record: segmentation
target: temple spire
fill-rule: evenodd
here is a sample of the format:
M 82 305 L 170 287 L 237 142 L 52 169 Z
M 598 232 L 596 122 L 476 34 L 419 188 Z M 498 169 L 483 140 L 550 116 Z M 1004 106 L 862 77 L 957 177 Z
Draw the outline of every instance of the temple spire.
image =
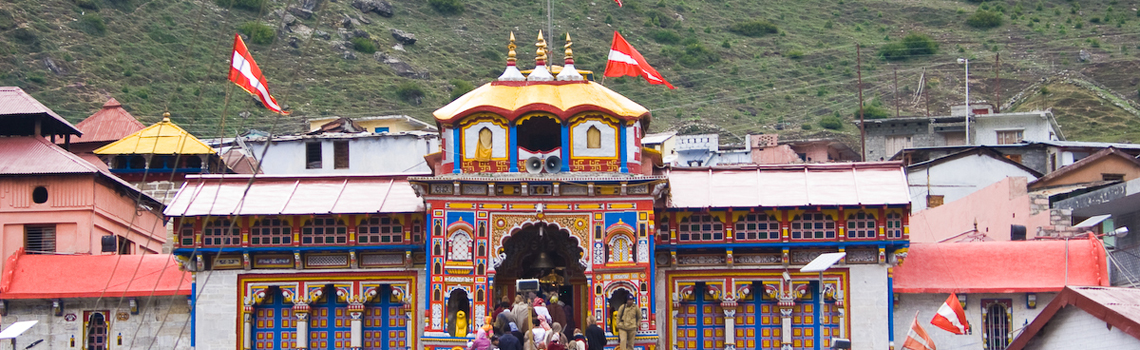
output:
M 547 57 L 546 50 L 547 45 L 541 31 L 540 31 L 538 35 L 536 46 L 537 46 L 536 55 L 536 67 L 527 78 L 528 81 L 552 81 L 554 78 L 549 71 L 546 64 Z
M 563 68 L 556 78 L 559 81 L 580 81 L 584 79 L 574 66 L 573 55 L 571 47 L 572 43 L 569 33 L 567 31 L 566 38 L 566 44 L 564 45 L 565 51 L 565 64 Z
M 525 81 L 526 77 L 519 71 L 516 65 L 516 47 L 514 34 L 511 31 L 509 39 L 507 65 L 505 70 L 501 76 L 496 80 L 503 81 Z

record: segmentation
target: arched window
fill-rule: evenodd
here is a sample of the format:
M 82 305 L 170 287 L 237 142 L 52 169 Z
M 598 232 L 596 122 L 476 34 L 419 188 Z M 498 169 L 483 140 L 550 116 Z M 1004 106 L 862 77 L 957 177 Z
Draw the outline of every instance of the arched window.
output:
M 1012 300 L 1006 299 L 999 300 L 982 300 L 984 329 L 983 340 L 985 350 L 1000 350 L 1004 349 L 1008 346 L 1010 339 L 1009 335 L 1010 329 L 1011 314 L 1009 312 L 1012 305 Z
M 886 228 L 886 234 L 887 238 L 894 239 L 901 239 L 903 234 L 902 222 L 902 218 L 900 214 L 896 213 L 890 213 L 886 215 L 886 223 L 885 221 Z
M 250 231 L 250 244 L 255 246 L 276 245 L 288 245 L 292 244 L 292 228 L 289 223 L 278 218 L 266 218 L 254 221 Z
M 874 215 L 861 211 L 847 216 L 846 233 L 847 238 L 857 239 L 876 238 L 876 223 Z
M 105 311 L 99 312 L 89 312 L 85 329 L 87 336 L 87 350 L 106 350 L 108 346 L 107 332 L 108 330 L 106 319 Z
M 333 217 L 318 217 L 307 221 L 302 229 L 302 237 L 301 235 L 302 244 L 309 245 L 320 245 L 343 244 L 347 243 L 347 228 L 343 220 L 338 220 Z
M 681 219 L 678 229 L 679 241 L 718 241 L 723 239 L 723 235 L 724 229 L 723 224 L 719 218 L 709 214 L 695 214 Z
M 776 239 L 780 239 L 780 224 L 775 217 L 762 213 L 750 213 L 735 222 L 736 235 L 736 239 L 741 240 L 753 240 Z
M 470 261 L 472 258 L 472 238 L 465 230 L 456 230 L 449 239 L 448 256 L 448 260 L 455 261 Z
M 608 262 L 615 263 L 629 263 L 633 262 L 633 245 L 629 237 L 624 234 L 616 234 L 610 239 L 609 246 Z
M 361 220 L 357 230 L 358 242 L 362 244 L 389 243 L 403 243 L 404 228 L 399 218 L 386 217 L 373 217 Z
M 493 133 L 488 127 L 484 127 L 479 130 L 478 137 L 476 144 L 476 152 L 475 159 L 479 161 L 488 161 L 492 159 L 493 141 Z
M 586 130 L 587 148 L 592 149 L 596 149 L 601 148 L 601 133 L 599 129 L 595 126 L 591 126 Z
M 228 219 L 215 219 L 207 224 L 203 230 L 203 246 L 209 247 L 228 246 L 238 246 L 241 242 L 240 226 Z
M 836 237 L 835 232 L 835 221 L 831 215 L 815 212 L 817 213 L 807 213 L 794 216 L 791 225 L 791 239 L 833 239 Z

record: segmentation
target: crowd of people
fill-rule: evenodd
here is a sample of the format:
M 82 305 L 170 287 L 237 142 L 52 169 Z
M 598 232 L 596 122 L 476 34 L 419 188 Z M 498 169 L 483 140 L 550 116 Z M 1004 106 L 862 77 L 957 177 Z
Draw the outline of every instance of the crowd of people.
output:
M 469 343 L 468 350 L 602 350 L 607 342 L 604 330 L 598 326 L 592 316 L 584 317 L 585 330 L 575 326 L 572 306 L 558 300 L 557 294 L 550 293 L 547 300 L 531 292 L 517 295 L 512 304 L 505 296 L 485 326 L 478 330 L 475 340 Z M 618 323 L 615 327 L 620 339 L 618 350 L 633 350 L 633 336 L 636 331 L 636 323 L 641 319 L 640 311 L 632 300 L 623 306 L 617 312 Z

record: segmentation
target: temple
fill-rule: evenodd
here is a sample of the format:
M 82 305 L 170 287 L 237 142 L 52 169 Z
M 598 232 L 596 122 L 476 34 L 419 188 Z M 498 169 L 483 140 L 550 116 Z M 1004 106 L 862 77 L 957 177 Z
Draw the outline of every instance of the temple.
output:
M 357 175 L 191 175 L 165 212 L 176 227 L 175 255 L 195 273 L 194 346 L 199 349 L 451 349 L 465 346 L 500 302 L 531 293 L 567 306 L 566 326 L 585 329 L 588 315 L 608 333 L 610 350 L 618 345 L 613 313 L 630 299 L 641 312 L 634 342 L 637 349 L 829 349 L 835 339 L 850 339 L 853 349 L 884 349 L 894 340 L 891 270 L 907 255 L 910 202 L 906 174 L 898 162 L 671 168 L 663 165 L 660 152 L 641 145 L 651 119 L 650 110 L 591 80 L 575 67 L 568 34 L 563 66 L 551 66 L 546 42 L 539 34 L 534 70 L 518 70 L 513 33 L 504 74 L 434 112 L 440 139 L 439 152 L 425 156 L 432 173 Z M 846 256 L 823 271 L 801 272 L 801 268 L 827 252 Z

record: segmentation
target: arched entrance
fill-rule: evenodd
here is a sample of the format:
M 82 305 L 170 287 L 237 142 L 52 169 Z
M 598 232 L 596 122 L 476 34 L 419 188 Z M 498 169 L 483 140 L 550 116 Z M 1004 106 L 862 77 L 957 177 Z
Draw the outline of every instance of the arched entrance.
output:
M 567 321 L 564 327 L 570 334 L 577 325 L 581 325 L 582 318 L 587 309 L 588 299 L 585 271 L 585 267 L 580 262 L 584 253 L 577 238 L 556 225 L 538 222 L 517 229 L 508 237 L 504 239 L 502 247 L 504 258 L 496 268 L 493 284 L 496 305 L 505 299 L 513 302 L 515 295 L 521 292 L 526 296 L 531 291 L 517 291 L 515 282 L 520 279 L 540 279 L 540 290 L 534 291 L 536 295 L 549 301 L 553 295 L 565 305 L 572 306 L 563 310 Z

